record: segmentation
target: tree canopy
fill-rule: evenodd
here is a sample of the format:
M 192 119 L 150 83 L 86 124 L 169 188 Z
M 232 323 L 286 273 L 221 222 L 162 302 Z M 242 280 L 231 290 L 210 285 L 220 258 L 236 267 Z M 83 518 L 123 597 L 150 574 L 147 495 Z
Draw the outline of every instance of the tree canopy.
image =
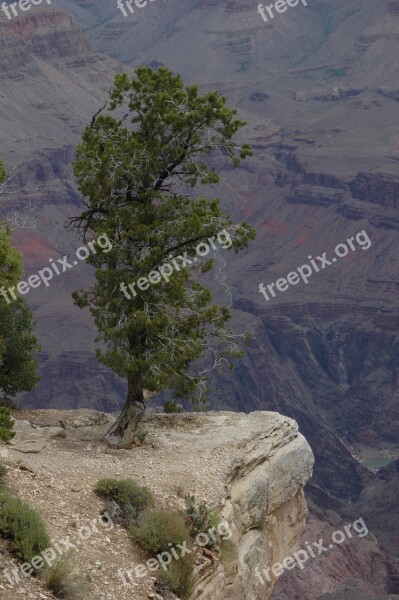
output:
M 37 372 L 37 361 L 35 354 L 39 347 L 36 338 L 33 333 L 34 323 L 31 312 L 24 299 L 20 298 L 11 302 L 7 303 L 4 297 L 0 296 L 0 403 L 8 403 L 18 392 L 30 390 L 35 386 L 39 379 Z M 22 257 L 20 252 L 12 246 L 10 239 L 10 230 L 6 225 L 0 223 L 0 290 L 15 286 L 21 280 L 23 273 Z M 6 174 L 3 164 L 0 160 L 0 183 L 5 180 Z

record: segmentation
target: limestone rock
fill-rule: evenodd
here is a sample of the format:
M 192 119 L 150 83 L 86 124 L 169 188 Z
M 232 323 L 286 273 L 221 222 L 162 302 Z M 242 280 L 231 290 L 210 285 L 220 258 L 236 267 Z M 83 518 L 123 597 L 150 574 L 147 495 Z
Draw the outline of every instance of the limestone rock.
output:
M 314 458 L 306 439 L 299 433 L 297 424 L 293 420 L 272 412 L 256 412 L 248 415 L 236 414 L 212 416 L 213 426 L 209 428 L 210 439 L 201 439 L 201 443 L 209 444 L 213 455 L 223 451 L 228 444 L 230 459 L 224 466 L 222 480 L 224 491 L 218 500 L 223 507 L 221 514 L 228 522 L 232 531 L 233 555 L 229 561 L 216 563 L 209 562 L 196 567 L 196 586 L 191 600 L 267 600 L 271 595 L 276 577 L 272 574 L 269 586 L 262 586 L 254 574 L 256 568 L 270 567 L 292 553 L 305 524 L 307 512 L 303 488 L 311 476 Z
M 25 453 L 38 453 L 42 451 L 48 442 L 54 439 L 66 437 L 66 431 L 61 427 L 50 426 L 48 427 L 40 427 L 32 425 L 29 421 L 17 421 L 15 423 L 16 436 L 10 443 L 13 449 Z

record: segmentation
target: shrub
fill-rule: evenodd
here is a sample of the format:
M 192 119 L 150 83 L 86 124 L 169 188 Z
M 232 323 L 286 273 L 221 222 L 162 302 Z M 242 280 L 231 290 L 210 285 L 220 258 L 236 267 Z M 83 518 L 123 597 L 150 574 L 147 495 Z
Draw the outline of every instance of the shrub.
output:
M 125 527 L 129 527 L 132 521 L 135 521 L 141 513 L 154 503 L 154 499 L 153 495 L 147 487 L 138 485 L 135 481 L 128 479 L 121 480 L 110 478 L 105 478 L 98 481 L 94 490 L 97 495 L 106 500 L 115 503 L 119 511 L 111 511 L 111 515 L 119 519 Z
M 148 432 L 144 430 L 141 430 L 137 432 L 135 436 L 139 441 L 142 445 L 144 443 L 146 438 L 148 434 Z
M 185 521 L 184 516 L 176 512 L 164 510 L 150 512 L 144 516 L 138 525 L 132 525 L 129 530 L 131 536 L 153 554 L 157 554 L 161 552 L 169 550 L 169 543 L 174 546 L 190 539 L 190 533 Z
M 3 484 L 3 480 L 7 472 L 7 470 L 5 466 L 0 463 L 0 485 Z
M 195 554 L 186 555 L 183 557 L 172 561 L 168 566 L 166 571 L 162 569 L 159 575 L 159 579 L 165 582 L 170 589 L 182 600 L 187 600 L 191 595 L 193 588 L 193 571 L 195 564 Z
M 145 547 L 151 554 L 156 555 L 162 552 L 170 552 L 170 548 L 186 542 L 190 539 L 190 532 L 183 515 L 172 511 L 160 510 L 150 512 L 144 516 L 138 525 L 132 525 L 129 530 L 133 539 Z M 191 594 L 193 585 L 193 570 L 195 563 L 195 552 L 178 558 L 173 557 L 166 570 L 159 570 L 159 582 L 162 589 L 166 588 L 172 591 L 182 600 L 188 599 Z
M 208 548 L 218 548 L 218 544 L 209 537 L 208 530 L 214 528 L 216 529 L 220 520 L 217 514 L 211 511 L 207 505 L 203 503 L 196 505 L 195 497 L 190 495 L 185 495 L 186 513 L 186 521 L 189 527 L 191 537 L 194 538 L 200 533 L 204 533 L 208 535 L 209 539 Z
M 11 411 L 10 407 L 6 406 L 0 406 L 0 440 L 7 442 L 12 439 L 15 435 L 15 431 L 12 431 L 15 422 L 11 416 Z
M 223 562 L 231 560 L 234 556 L 234 545 L 232 541 L 228 539 L 227 540 L 223 540 L 221 544 L 220 557 L 220 561 Z
M 267 527 L 267 519 L 264 517 L 262 517 L 259 522 L 257 528 L 261 531 L 265 531 Z
M 165 414 L 166 413 L 180 413 L 182 412 L 182 408 L 174 401 L 166 401 L 163 406 Z
M 13 550 L 21 560 L 30 562 L 32 558 L 51 546 L 50 540 L 44 523 L 39 513 L 27 504 L 7 490 L 1 488 L 0 493 L 0 536 L 9 541 Z
M 67 600 L 80 600 L 85 598 L 87 590 L 87 582 L 80 576 L 76 574 L 74 561 L 72 552 L 68 552 L 61 556 L 53 566 L 46 569 L 45 574 L 45 581 L 47 586 L 57 598 L 61 598 Z

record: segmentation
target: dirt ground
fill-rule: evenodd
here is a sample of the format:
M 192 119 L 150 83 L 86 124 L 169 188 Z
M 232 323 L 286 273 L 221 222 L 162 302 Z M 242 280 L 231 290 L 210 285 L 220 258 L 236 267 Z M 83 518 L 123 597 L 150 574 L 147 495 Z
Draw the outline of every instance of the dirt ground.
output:
M 102 477 L 132 478 L 142 485 L 147 485 L 155 495 L 157 504 L 179 509 L 184 508 L 184 501 L 180 496 L 182 490 L 195 494 L 197 499 L 206 501 L 211 504 L 219 498 L 220 470 L 213 460 L 203 460 L 202 442 L 196 449 L 192 437 L 201 436 L 205 427 L 209 428 L 209 421 L 199 415 L 148 415 L 141 426 L 147 433 L 144 443 L 129 450 L 114 450 L 107 447 L 101 439 L 113 420 L 113 416 L 86 409 L 70 411 L 42 410 L 32 411 L 15 412 L 17 436 L 11 445 L 0 445 L 0 461 L 8 467 L 6 485 L 41 513 L 48 527 L 53 543 L 63 546 L 60 540 L 68 538 L 76 546 L 75 555 L 77 570 L 89 580 L 90 587 L 86 600 L 143 600 L 154 595 L 153 578 L 149 576 L 129 582 L 129 587 L 124 586 L 118 573 L 118 569 L 129 569 L 149 558 L 141 549 L 132 543 L 126 530 L 117 525 L 101 523 L 100 518 L 104 503 L 93 493 L 93 486 Z M 21 575 L 21 582 L 13 589 L 8 588 L 3 572 L 4 568 L 14 568 L 19 564 L 10 556 L 4 543 L 0 548 L 0 600 L 53 598 L 39 578 L 26 578 Z M 37 436 L 44 436 L 45 442 L 41 450 L 37 451 L 42 443 L 37 441 Z M 46 439 L 50 432 L 54 439 Z M 185 447 L 190 443 L 190 453 Z M 226 413 L 227 422 L 231 413 Z

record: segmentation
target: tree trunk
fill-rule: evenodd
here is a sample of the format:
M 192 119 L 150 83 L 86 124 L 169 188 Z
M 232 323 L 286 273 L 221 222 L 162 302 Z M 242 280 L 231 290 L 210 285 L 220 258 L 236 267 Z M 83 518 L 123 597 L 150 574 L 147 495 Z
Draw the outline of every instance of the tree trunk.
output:
M 126 402 L 121 414 L 105 436 L 105 439 L 110 446 L 117 448 L 129 448 L 133 445 L 134 436 L 138 426 L 144 415 L 146 407 L 146 403 L 140 375 L 134 375 L 128 374 L 128 394 Z

